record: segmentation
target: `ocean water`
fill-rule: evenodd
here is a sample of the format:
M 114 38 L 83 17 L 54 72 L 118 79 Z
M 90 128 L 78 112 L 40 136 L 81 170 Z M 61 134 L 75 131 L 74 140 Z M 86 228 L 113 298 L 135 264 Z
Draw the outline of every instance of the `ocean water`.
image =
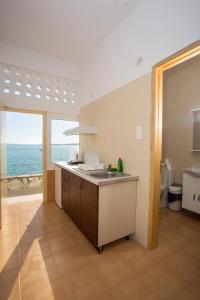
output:
M 42 173 L 42 145 L 21 145 L 7 144 L 7 176 L 25 175 L 40 174 Z M 51 150 L 51 156 L 52 162 L 57 161 L 68 161 L 73 159 L 73 155 L 75 151 L 78 152 L 78 145 L 52 145 Z

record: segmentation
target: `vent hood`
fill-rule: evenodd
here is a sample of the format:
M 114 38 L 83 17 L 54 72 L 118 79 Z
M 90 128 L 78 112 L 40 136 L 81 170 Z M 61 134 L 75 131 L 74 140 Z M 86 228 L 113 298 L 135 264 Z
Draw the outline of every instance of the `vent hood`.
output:
M 80 125 L 71 129 L 64 131 L 63 134 L 67 136 L 74 135 L 93 135 L 97 134 L 97 128 L 95 126 L 91 125 L 81 125 L 80 123 Z

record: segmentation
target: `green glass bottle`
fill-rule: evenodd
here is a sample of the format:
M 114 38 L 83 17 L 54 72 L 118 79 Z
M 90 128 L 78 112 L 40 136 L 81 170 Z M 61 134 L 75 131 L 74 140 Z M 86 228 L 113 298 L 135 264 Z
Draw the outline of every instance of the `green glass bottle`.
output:
M 121 158 L 119 158 L 118 161 L 118 171 L 119 173 L 123 173 L 123 162 Z

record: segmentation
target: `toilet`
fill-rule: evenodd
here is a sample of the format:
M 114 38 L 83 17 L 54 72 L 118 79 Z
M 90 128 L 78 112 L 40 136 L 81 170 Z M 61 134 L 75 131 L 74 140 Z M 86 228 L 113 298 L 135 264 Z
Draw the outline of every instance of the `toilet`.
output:
M 175 176 L 175 172 L 169 165 L 164 163 L 165 164 L 161 164 L 160 171 L 161 169 L 160 178 L 160 207 L 167 207 L 168 199 L 168 189 L 170 185 L 174 184 Z

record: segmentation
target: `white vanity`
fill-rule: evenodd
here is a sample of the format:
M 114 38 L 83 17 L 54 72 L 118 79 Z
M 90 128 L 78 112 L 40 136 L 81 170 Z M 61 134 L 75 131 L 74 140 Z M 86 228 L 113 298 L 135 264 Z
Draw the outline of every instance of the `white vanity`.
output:
M 183 190 L 182 207 L 193 212 L 200 214 L 200 168 L 195 167 L 191 167 L 183 170 Z M 191 152 L 195 152 L 198 156 L 198 151 L 200 154 L 200 108 L 196 108 L 198 109 L 192 109 L 191 111 L 193 115 L 193 143 L 192 147 Z
M 193 212 L 200 214 L 200 169 L 190 168 L 189 169 L 185 169 L 183 175 L 183 192 L 182 207 Z

